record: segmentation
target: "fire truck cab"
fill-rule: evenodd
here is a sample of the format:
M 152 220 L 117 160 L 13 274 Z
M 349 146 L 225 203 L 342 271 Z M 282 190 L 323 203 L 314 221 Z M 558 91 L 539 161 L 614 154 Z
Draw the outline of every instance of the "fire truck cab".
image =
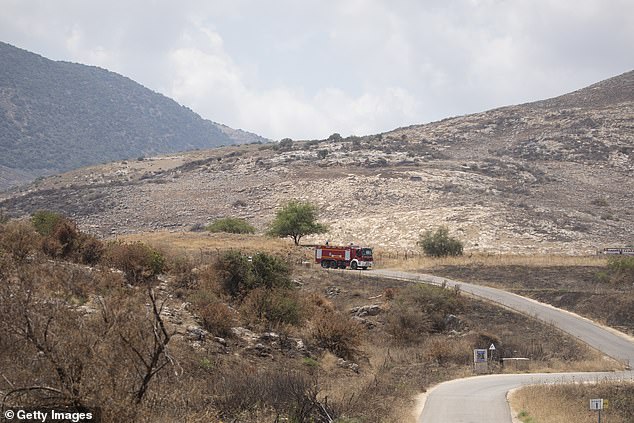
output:
M 320 264 L 322 268 L 344 269 L 348 267 L 354 270 L 359 269 L 366 269 L 372 267 L 373 263 L 372 249 L 367 247 L 361 247 L 352 244 L 348 246 L 338 246 L 320 245 L 315 247 L 315 257 L 316 263 Z

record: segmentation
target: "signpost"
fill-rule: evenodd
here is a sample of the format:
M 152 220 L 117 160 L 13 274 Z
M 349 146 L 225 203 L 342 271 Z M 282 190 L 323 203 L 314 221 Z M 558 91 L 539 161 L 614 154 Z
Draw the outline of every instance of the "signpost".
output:
M 590 399 L 590 410 L 597 411 L 598 411 L 598 423 L 601 423 L 601 411 L 604 407 L 604 400 L 602 399 Z
M 487 357 L 487 349 L 474 349 L 474 371 L 477 373 L 483 373 L 487 372 L 488 368 Z

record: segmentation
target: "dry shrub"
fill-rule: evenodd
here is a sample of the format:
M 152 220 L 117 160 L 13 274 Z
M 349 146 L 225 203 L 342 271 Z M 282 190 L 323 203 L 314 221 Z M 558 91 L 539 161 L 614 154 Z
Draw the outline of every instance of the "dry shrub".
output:
M 470 361 L 472 350 L 468 342 L 464 340 L 449 339 L 445 337 L 433 336 L 428 338 L 424 344 L 423 348 L 426 361 L 433 362 L 439 365 L 444 366 L 449 364 L 468 365 Z
M 170 259 L 168 265 L 170 274 L 174 287 L 188 289 L 195 287 L 197 280 L 196 274 L 194 270 L 195 266 L 190 259 L 184 256 L 181 256 Z
M 300 299 L 302 308 L 307 319 L 308 318 L 319 315 L 323 313 L 334 313 L 336 309 L 334 305 L 331 300 L 320 294 L 314 292 L 304 295 Z
M 409 286 L 400 290 L 388 312 L 387 319 L 387 330 L 394 338 L 397 343 L 409 344 L 419 342 L 425 338 L 425 334 L 439 333 L 447 330 L 448 315 L 459 313 L 463 309 L 464 301 L 458 290 L 449 289 L 421 284 Z
M 268 329 L 278 325 L 298 325 L 302 322 L 304 318 L 297 293 L 294 291 L 286 289 L 274 289 L 256 288 L 249 292 L 242 303 L 240 309 L 247 320 L 254 326 L 263 326 Z
M 79 250 L 80 241 L 79 243 L 80 233 L 75 223 L 65 218 L 60 218 L 54 226 L 51 232 L 46 235 L 43 241 L 42 248 L 45 253 L 50 256 L 56 258 L 62 258 L 69 259 Z
M 269 421 L 262 417 L 269 411 L 275 421 L 286 420 L 294 422 L 328 422 L 337 415 L 327 407 L 327 403 L 320 403 L 317 397 L 319 393 L 319 386 L 316 379 L 301 372 L 278 368 L 256 372 L 241 371 L 237 373 L 234 368 L 222 374 L 221 382 L 217 388 L 220 394 L 217 399 L 216 404 L 222 415 L 228 420 L 239 416 L 259 414 L 261 421 Z
M 98 264 L 101 260 L 103 256 L 105 249 L 104 243 L 100 240 L 95 237 L 90 235 L 82 234 L 80 239 L 79 254 L 79 261 L 84 264 L 90 265 L 94 265 Z
M 156 276 L 162 272 L 164 267 L 164 259 L 162 254 L 145 244 L 140 242 L 130 244 L 126 244 L 117 242 L 113 242 L 107 245 L 104 259 L 107 264 L 124 272 L 129 283 L 134 285 L 145 284 L 154 281 Z
M 386 300 L 390 301 L 394 299 L 396 294 L 396 292 L 394 288 L 386 288 L 383 294 Z
M 0 285 L 0 330 L 2 334 L 0 366 L 3 370 L 0 389 L 5 395 L 6 405 L 26 407 L 64 406 L 102 408 L 103 421 L 133 421 L 140 407 L 130 407 L 131 403 L 139 404 L 153 388 L 153 381 L 160 377 L 160 370 L 171 363 L 167 346 L 170 336 L 165 331 L 160 316 L 160 304 L 151 294 L 149 300 L 144 291 L 111 286 L 87 308 L 78 308 L 68 299 L 79 294 L 88 296 L 92 287 L 110 284 L 109 277 L 102 281 L 100 272 L 75 273 L 77 267 L 35 262 L 9 269 L 4 283 Z
M 430 333 L 432 329 L 432 324 L 428 315 L 424 311 L 412 308 L 402 304 L 395 304 L 389 310 L 387 318 L 386 330 L 393 338 L 395 342 L 402 344 L 413 344 L 422 342 L 425 338 L 426 334 Z
M 340 357 L 347 359 L 351 359 L 357 352 L 365 329 L 359 324 L 342 313 L 338 312 L 331 313 L 323 312 L 318 314 L 314 320 L 314 326 L 312 332 L 313 337 L 318 346 L 327 350 Z
M 197 310 L 202 322 L 203 327 L 209 332 L 221 337 L 229 337 L 231 334 L 231 329 L 235 324 L 236 319 L 235 312 L 230 309 L 226 304 L 219 302 L 212 302 L 199 306 Z
M 36 250 L 39 239 L 38 235 L 30 224 L 26 222 L 17 221 L 13 221 L 0 226 L 0 249 L 6 251 L 15 259 L 19 261 L 24 260 Z

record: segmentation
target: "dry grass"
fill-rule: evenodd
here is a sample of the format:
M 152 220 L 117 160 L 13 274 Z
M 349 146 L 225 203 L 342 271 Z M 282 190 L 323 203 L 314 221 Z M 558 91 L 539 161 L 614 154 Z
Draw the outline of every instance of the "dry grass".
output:
M 610 403 L 608 408 L 602 411 L 602 421 L 613 423 L 631 423 L 634 418 L 634 383 L 626 383 L 601 382 L 593 384 L 556 385 L 537 385 L 525 387 L 514 392 L 510 397 L 511 406 L 520 420 L 525 423 L 593 423 L 597 421 L 597 412 L 589 410 L 589 400 L 593 398 L 601 398 L 608 399 Z
M 217 257 L 223 252 L 228 250 L 239 251 L 249 255 L 253 255 L 258 252 L 264 252 L 285 258 L 290 263 L 298 264 L 307 261 L 313 261 L 313 249 L 307 248 L 295 247 L 291 241 L 286 239 L 273 238 L 260 235 L 195 232 L 177 232 L 157 231 L 119 236 L 118 239 L 127 242 L 142 241 L 169 256 L 185 256 L 196 262 L 208 262 Z

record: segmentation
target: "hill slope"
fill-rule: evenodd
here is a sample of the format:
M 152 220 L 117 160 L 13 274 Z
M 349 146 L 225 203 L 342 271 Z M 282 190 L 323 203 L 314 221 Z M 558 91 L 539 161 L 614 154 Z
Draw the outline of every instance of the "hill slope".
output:
M 100 68 L 65 62 L 57 62 L 0 42 L 0 179 L 0 189 L 14 182 L 23 180 L 25 171 L 30 176 L 44 175 L 88 165 L 121 159 L 255 141 L 265 141 L 261 137 L 208 121 L 167 97 L 151 91 L 127 78 Z
M 183 228 L 223 216 L 240 216 L 264 230 L 279 206 L 292 198 L 306 199 L 320 206 L 322 221 L 330 227 L 329 233 L 306 241 L 357 242 L 392 248 L 413 249 L 421 231 L 446 224 L 452 233 L 465 241 L 466 251 L 534 253 L 541 252 L 590 253 L 603 246 L 634 244 L 634 202 L 632 194 L 634 163 L 634 72 L 630 72 L 576 92 L 546 101 L 502 108 L 424 125 L 413 126 L 371 136 L 296 142 L 287 150 L 274 150 L 271 145 L 231 147 L 133 163 L 121 162 L 84 169 L 42 181 L 39 185 L 9 195 L 0 205 L 14 216 L 47 207 L 72 214 L 85 228 L 105 235 L 170 228 Z

